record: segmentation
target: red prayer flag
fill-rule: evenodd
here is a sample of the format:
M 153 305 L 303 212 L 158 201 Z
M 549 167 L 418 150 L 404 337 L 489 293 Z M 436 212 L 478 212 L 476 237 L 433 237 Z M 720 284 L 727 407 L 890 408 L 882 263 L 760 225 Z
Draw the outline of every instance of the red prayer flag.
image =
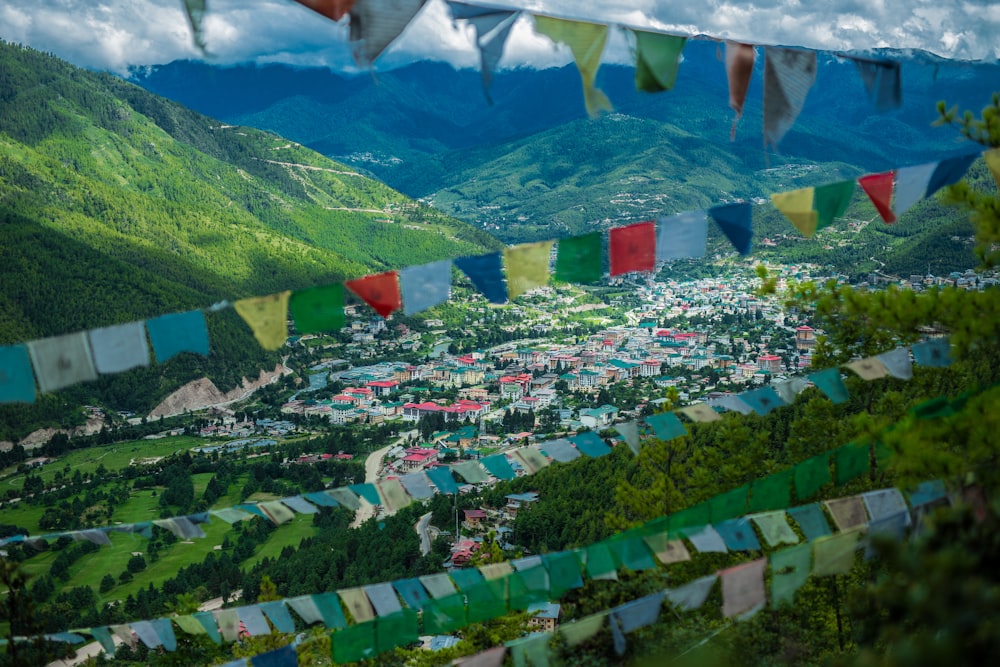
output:
M 655 224 L 652 220 L 610 230 L 609 239 L 610 261 L 610 275 L 614 276 L 630 272 L 654 271 L 655 267 L 656 249 L 656 235 Z
M 857 179 L 860 185 L 869 197 L 885 222 L 891 224 L 897 219 L 891 208 L 891 201 L 895 176 L 894 170 L 884 173 L 867 175 Z
M 391 271 L 380 274 L 368 276 L 354 280 L 345 282 L 345 286 L 360 297 L 367 303 L 380 315 L 384 318 L 401 307 L 401 296 L 397 271 Z
M 296 0 L 300 4 L 335 21 L 339 21 L 341 18 L 349 13 L 355 3 L 355 0 Z

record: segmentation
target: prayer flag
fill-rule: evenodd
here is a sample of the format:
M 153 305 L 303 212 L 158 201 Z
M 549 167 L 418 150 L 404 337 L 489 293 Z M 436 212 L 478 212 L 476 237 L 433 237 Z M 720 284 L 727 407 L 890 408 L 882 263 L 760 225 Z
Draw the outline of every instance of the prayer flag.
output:
M 361 623 L 372 620 L 375 616 L 374 610 L 363 588 L 359 587 L 355 587 L 336 591 L 350 613 L 355 623 Z
M 289 309 L 297 331 L 303 334 L 336 331 L 345 325 L 343 284 L 338 284 L 320 286 L 293 292 L 289 301 Z
M 908 526 L 910 524 L 908 508 L 899 490 L 894 488 L 889 488 L 863 493 L 861 496 L 872 522 L 895 516 L 901 513 L 906 515 L 904 525 Z
M 379 480 L 375 485 L 382 503 L 390 512 L 395 512 L 409 505 L 412 501 L 411 497 L 407 494 L 399 479 L 387 479 Z
M 497 454 L 480 459 L 479 463 L 492 475 L 498 479 L 503 480 L 513 480 L 516 476 L 514 471 L 504 454 Z
M 355 0 L 296 0 L 300 4 L 334 21 L 338 21 L 344 16 L 348 14 L 355 3 Z
M 853 528 L 863 527 L 867 524 L 868 518 L 861 498 L 856 496 L 842 498 L 823 501 L 823 504 L 829 512 L 839 531 L 847 531 Z
M 713 526 L 722 538 L 728 548 L 732 551 L 749 551 L 762 549 L 747 517 L 723 521 Z
M 825 576 L 848 573 L 854 563 L 854 553 L 857 547 L 860 531 L 852 530 L 821 538 L 813 541 L 813 558 L 814 562 L 812 572 L 813 576 Z
M 784 404 L 773 388 L 765 386 L 757 389 L 747 391 L 740 394 L 740 399 L 752 408 L 754 412 L 760 415 L 767 415 L 777 407 Z
M 771 199 L 776 208 L 807 238 L 811 238 L 817 231 L 830 225 L 836 217 L 843 215 L 852 198 L 855 185 L 853 181 L 844 181 L 817 187 L 812 187 L 781 193 L 772 194 Z
M 901 79 L 901 68 L 899 62 L 883 59 L 868 58 L 852 55 L 847 57 L 853 61 L 860 76 L 870 99 L 874 102 L 876 109 L 881 113 L 895 108 L 899 108 L 902 104 Z
M 205 43 L 201 25 L 206 9 L 206 4 L 207 0 L 184 0 L 184 5 L 187 17 L 192 30 L 192 37 L 195 44 L 202 53 L 205 53 Z
M 599 281 L 603 276 L 602 263 L 602 237 L 600 232 L 595 232 L 584 235 L 563 239 L 558 242 L 555 276 L 557 280 L 573 283 L 591 283 Z
M 680 408 L 680 412 L 695 422 L 710 422 L 720 420 L 721 416 L 710 406 L 705 403 L 696 404 Z
M 444 572 L 439 574 L 425 575 L 418 578 L 421 583 L 434 599 L 444 598 L 455 594 L 457 591 L 451 579 Z
M 731 617 L 748 611 L 767 602 L 764 580 L 764 573 L 767 563 L 767 558 L 761 558 L 756 560 L 723 570 L 719 574 L 721 580 L 723 603 L 722 612 L 724 617 Z
M 675 532 L 680 529 L 685 528 L 698 528 L 710 522 L 711 508 L 708 502 L 703 502 L 670 515 L 668 520 L 670 529 Z
M 883 173 L 867 175 L 858 179 L 859 184 L 868 196 L 882 218 L 885 222 L 890 224 L 896 222 L 897 218 L 891 207 L 891 201 L 893 190 L 893 186 L 896 176 L 895 170 Z
M 582 587 L 583 583 L 581 576 L 581 563 L 575 552 L 569 552 L 542 555 L 542 561 L 549 574 L 550 591 L 554 599 L 561 597 L 569 590 Z
M 419 620 L 416 612 L 408 609 L 401 609 L 393 614 L 379 617 L 376 622 L 376 649 L 381 653 L 416 642 L 419 634 Z
M 870 357 L 865 359 L 856 360 L 846 364 L 847 368 L 853 371 L 862 379 L 869 381 L 883 378 L 888 375 L 888 370 L 878 357 Z
M 708 501 L 711 514 L 711 520 L 713 523 L 741 516 L 746 512 L 749 487 L 746 485 L 725 493 L 716 495 Z
M 727 75 L 729 92 L 729 106 L 736 113 L 731 130 L 731 140 L 735 140 L 736 127 L 742 115 L 744 104 L 750 84 L 756 57 L 756 53 L 753 45 L 727 41 L 725 52 L 725 67 Z
M 910 357 L 910 349 L 903 347 L 888 351 L 876 356 L 886 368 L 889 375 L 895 378 L 907 380 L 912 379 L 912 365 Z
M 808 382 L 802 378 L 798 377 L 793 377 L 783 381 L 774 382 L 771 386 L 779 396 L 783 402 L 790 405 L 794 403 L 796 396 L 809 386 Z
M 129 624 L 132 630 L 141 641 L 149 648 L 159 647 L 162 643 L 155 629 L 149 621 L 138 621 Z
M 449 468 L 442 466 L 434 466 L 436 467 L 426 469 L 426 473 L 431 482 L 437 487 L 440 493 L 445 494 L 454 494 L 458 492 L 458 486 L 453 477 Z
M 380 55 L 405 29 L 424 4 L 426 0 L 356 0 L 350 9 L 349 36 L 355 61 L 361 68 L 369 68 Z
M 348 488 L 362 498 L 372 505 L 380 505 L 382 500 L 375 485 L 370 483 L 359 483 L 350 485 Z
M 747 202 L 740 202 L 711 207 L 708 211 L 709 216 L 713 219 L 730 242 L 742 256 L 750 252 L 752 244 L 752 214 L 751 205 Z
M 591 431 L 587 431 L 573 436 L 569 439 L 582 453 L 593 458 L 597 458 L 611 453 L 611 449 L 598 434 Z
M 348 626 L 336 632 L 331 635 L 332 649 L 332 656 L 335 663 L 350 663 L 373 657 L 376 652 L 376 624 L 372 622 L 364 622 Z M 354 20 L 352 15 L 351 22 L 353 26 Z
M 586 571 L 589 578 L 600 580 L 606 579 L 617 580 L 617 566 L 611 552 L 606 544 L 602 543 L 598 543 L 589 546 L 584 549 Z
M 548 667 L 548 643 L 551 637 L 550 632 L 543 632 L 529 635 L 523 638 L 510 641 L 505 643 L 511 654 L 513 667 L 526 667 L 530 665 L 534 667 Z
M 608 612 L 600 612 L 559 626 L 559 632 L 568 647 L 574 647 L 591 638 L 599 632 L 603 626 Z
M 377 615 L 380 616 L 387 616 L 399 612 L 402 608 L 391 583 L 387 582 L 365 586 L 363 588 Z
M 617 424 L 613 427 L 622 437 L 628 445 L 635 455 L 639 455 L 640 443 L 638 423 L 634 421 Z
M 236 608 L 239 620 L 248 634 L 252 636 L 271 634 L 271 629 L 266 619 L 260 609 L 255 605 L 240 606 Z
M 476 34 L 476 43 L 480 56 L 481 73 L 485 97 L 489 103 L 493 103 L 489 93 L 492 77 L 503 51 L 506 40 L 518 16 L 517 12 L 487 7 L 481 7 L 450 1 L 446 3 L 451 12 L 453 19 L 465 19 L 474 27 Z
M 689 611 L 697 609 L 703 605 L 716 581 L 718 575 L 712 574 L 692 581 L 675 589 L 668 589 L 665 593 L 666 599 L 679 611 Z
M 399 480 L 408 494 L 413 498 L 418 500 L 431 498 L 434 494 L 428 476 L 423 472 L 419 471 L 401 476 Z
M 654 624 L 658 619 L 665 593 L 661 591 L 623 604 L 612 609 L 610 613 L 615 617 L 622 631 L 628 633 Z
M 541 450 L 556 461 L 563 462 L 570 462 L 580 457 L 581 455 L 580 451 L 574 447 L 569 441 L 563 438 L 542 442 L 540 446 Z
M 361 298 L 375 310 L 383 319 L 387 317 L 402 306 L 398 273 L 394 271 L 380 273 L 345 282 L 345 286 Z
M 794 598 L 794 593 L 806 583 L 810 572 L 812 545 L 807 543 L 790 548 L 777 551 L 770 555 L 771 575 L 772 607 L 776 608 L 785 603 L 792 605 Z
M 528 474 L 534 474 L 539 470 L 550 465 L 549 459 L 541 454 L 540 450 L 535 446 L 530 446 L 512 450 L 508 453 L 513 456 Z
M 489 477 L 479 463 L 475 461 L 464 461 L 451 466 L 452 470 L 460 475 L 467 483 L 472 484 L 487 482 Z
M 252 667 L 297 667 L 298 661 L 294 646 L 287 645 L 280 648 L 256 655 L 251 658 Z M 301 2 L 304 0 L 297 0 Z
M 348 488 L 337 488 L 328 490 L 325 492 L 337 501 L 337 502 L 351 510 L 355 511 L 360 508 L 359 496 L 353 491 Z M 375 495 L 377 501 L 377 493 Z
M 775 547 L 781 544 L 797 544 L 800 540 L 788 523 L 785 511 L 781 510 L 776 510 L 770 512 L 755 514 L 750 517 L 760 530 L 765 542 L 771 547 Z
M 963 178 L 973 162 L 979 157 L 979 153 L 969 153 L 969 154 L 952 157 L 939 162 L 930 177 L 924 197 L 929 198 L 941 188 L 955 183 Z
M 797 464 L 793 469 L 796 498 L 800 501 L 810 498 L 823 486 L 832 481 L 829 464 L 830 458 L 829 453 L 824 453 Z
M 656 235 L 655 222 L 642 222 L 636 224 L 610 229 L 609 236 L 610 275 L 614 276 L 632 272 L 647 272 L 655 270 L 656 254 Z
M 243 320 L 247 323 L 261 347 L 266 350 L 277 350 L 283 346 L 287 337 L 288 302 L 290 297 L 290 291 L 285 291 L 268 296 L 248 298 L 235 302 L 234 307 Z
M 294 519 L 295 517 L 294 513 L 290 510 L 282 503 L 278 501 L 266 501 L 258 503 L 258 506 L 275 525 L 280 525 Z
M 764 136 L 765 144 L 775 148 L 794 123 L 802 108 L 809 90 L 815 82 L 817 70 L 816 52 L 812 51 L 766 46 L 765 51 L 764 90 L 763 97 Z
M 507 289 L 503 282 L 502 262 L 500 252 L 485 255 L 460 257 L 454 260 L 455 265 L 467 276 L 478 290 L 492 303 L 501 304 L 507 302 Z
M 204 313 L 198 309 L 184 313 L 168 314 L 147 321 L 146 326 L 157 361 L 162 363 L 182 352 L 191 352 L 205 356 L 209 355 L 209 337 Z
M 821 508 L 817 503 L 787 509 L 787 512 L 796 522 L 807 540 L 811 541 L 823 536 L 830 534 L 829 525 Z
M 686 429 L 674 413 L 670 412 L 666 412 L 657 414 L 650 415 L 645 418 L 646 423 L 653 428 L 656 437 L 661 440 L 668 441 L 688 434 Z
M 423 631 L 432 634 L 438 634 L 447 633 L 466 625 L 466 611 L 465 596 L 461 594 L 454 594 L 427 602 L 423 609 Z
M 507 561 L 501 561 L 501 562 L 484 565 L 478 568 L 484 579 L 489 581 L 512 575 L 514 571 L 512 565 Z
M 685 212 L 659 219 L 656 246 L 656 261 L 667 261 L 684 258 L 697 258 L 705 256 L 707 240 L 707 214 L 705 210 L 698 210 Z
M 809 380 L 815 384 L 833 403 L 838 404 L 846 402 L 849 397 L 848 391 L 842 380 L 839 368 L 833 367 L 809 375 Z
M 683 48 L 686 42 L 685 37 L 643 31 L 633 30 L 636 41 L 635 55 L 636 59 L 636 68 L 635 75 L 636 89 L 646 92 L 658 92 L 671 90 L 674 86 Z
M 913 492 L 909 494 L 910 504 L 915 508 L 932 503 L 943 498 L 947 498 L 947 492 L 942 481 L 938 480 L 933 480 L 920 483 Z
M 896 172 L 895 184 L 896 188 L 894 206 L 893 210 L 897 218 L 903 214 L 924 197 L 929 183 L 938 163 L 927 163 L 918 165 L 900 168 Z
M 445 302 L 450 298 L 452 260 L 442 260 L 421 265 L 404 268 L 400 273 L 399 277 L 404 314 L 408 316 L 418 313 Z
M 788 469 L 753 481 L 750 486 L 751 491 L 748 506 L 749 512 L 759 512 L 787 507 L 791 503 L 790 490 L 792 479 L 793 469 Z
M 165 529 L 172 533 L 176 537 L 183 539 L 198 538 L 204 538 L 205 534 L 201 528 L 186 517 L 178 517 L 155 520 L 153 520 L 153 524 Z
M 601 111 L 612 111 L 613 107 L 605 94 L 595 87 L 596 76 L 607 35 L 607 25 L 595 24 L 543 16 L 533 15 L 535 30 L 556 42 L 566 44 L 572 52 L 582 80 L 585 104 L 588 114 L 593 118 Z
M 655 568 L 656 564 L 644 540 L 638 537 L 630 537 L 628 538 L 611 540 L 607 544 L 612 553 L 623 566 L 631 570 L 636 571 Z
M 103 374 L 119 373 L 138 367 L 145 367 L 149 365 L 149 350 L 143 322 L 134 322 L 126 324 L 90 330 L 89 337 L 95 367 L 98 373 Z
M 236 642 L 239 638 L 239 618 L 237 610 L 234 608 L 217 610 L 213 612 L 222 638 L 227 642 Z
M 32 404 L 35 400 L 36 394 L 34 376 L 27 347 L 21 344 L 12 346 L 0 346 L 0 403 L 20 402 Z
M 295 632 L 295 625 L 283 601 L 279 600 L 277 601 L 269 601 L 260 603 L 259 606 L 262 611 L 279 632 L 286 633 L 291 633 Z
M 838 485 L 843 485 L 870 470 L 870 452 L 868 446 L 853 443 L 843 446 L 833 451 L 833 459 L 835 466 L 835 480 Z
M 913 344 L 912 349 L 915 359 L 918 364 L 930 367 L 945 367 L 951 365 L 952 361 L 951 352 L 951 346 L 948 338 L 932 338 L 921 343 Z
M 711 552 L 726 553 L 728 550 L 723 539 L 715 529 L 710 525 L 706 525 L 700 528 L 694 528 L 682 529 L 681 532 L 692 544 L 701 553 Z
M 649 548 L 653 551 L 660 562 L 666 565 L 677 562 L 684 562 L 691 559 L 690 554 L 682 540 L 676 539 L 672 541 L 666 533 L 658 533 L 644 538 Z
M 721 407 L 729 411 L 734 411 L 744 415 L 750 414 L 754 410 L 737 395 L 728 394 L 716 399 L 711 399 L 708 405 Z
M 316 506 L 306 500 L 301 496 L 294 496 L 281 499 L 281 502 L 291 509 L 301 514 L 315 514 L 319 511 Z
M 506 269 L 509 298 L 513 299 L 532 289 L 545 286 L 549 278 L 549 261 L 554 241 L 544 241 L 534 243 L 524 244 L 504 249 L 503 253 Z
M 410 578 L 408 579 L 396 580 L 391 583 L 403 600 L 411 609 L 418 610 L 422 608 L 430 599 L 426 590 L 417 578 Z
M 80 332 L 28 342 L 27 346 L 40 390 L 47 393 L 78 383 L 98 379 L 85 332 Z

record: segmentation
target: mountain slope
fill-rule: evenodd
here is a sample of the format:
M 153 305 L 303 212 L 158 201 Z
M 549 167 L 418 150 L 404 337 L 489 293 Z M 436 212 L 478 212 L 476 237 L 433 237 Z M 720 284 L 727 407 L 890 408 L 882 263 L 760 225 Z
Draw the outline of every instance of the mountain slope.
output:
M 302 287 L 500 246 L 494 238 L 411 200 L 383 184 L 276 135 L 252 129 L 223 125 L 110 75 L 86 72 L 46 54 L 0 43 L 0 345 L 210 305 L 215 301 Z M 81 400 L 108 394 L 133 397 L 130 409 L 206 372 L 225 390 L 264 367 L 273 368 L 276 359 L 261 352 L 238 317 L 223 313 L 212 317 L 214 354 L 206 360 L 185 360 L 70 390 Z M 113 391 L 114 381 L 133 385 L 141 375 L 147 380 L 142 391 Z

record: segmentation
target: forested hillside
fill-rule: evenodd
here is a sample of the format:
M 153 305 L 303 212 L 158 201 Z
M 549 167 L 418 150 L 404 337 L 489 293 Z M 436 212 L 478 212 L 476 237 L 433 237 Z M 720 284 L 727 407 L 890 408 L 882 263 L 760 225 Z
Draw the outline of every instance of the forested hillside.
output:
M 297 288 L 497 247 L 498 243 L 488 235 L 406 198 L 388 187 L 274 134 L 222 124 L 109 75 L 84 71 L 48 55 L 14 45 L 0 44 L 0 311 L 0 343 L 10 343 L 210 305 L 216 301 Z M 212 316 L 217 352 L 206 360 L 187 360 L 71 390 L 72 402 L 111 397 L 116 408 L 145 408 L 179 384 L 207 373 L 225 389 L 275 363 L 250 342 L 249 331 L 233 314 Z M 48 397 L 32 410 L 47 414 L 58 398 Z M 18 407 L 18 421 L 23 421 L 31 411 Z

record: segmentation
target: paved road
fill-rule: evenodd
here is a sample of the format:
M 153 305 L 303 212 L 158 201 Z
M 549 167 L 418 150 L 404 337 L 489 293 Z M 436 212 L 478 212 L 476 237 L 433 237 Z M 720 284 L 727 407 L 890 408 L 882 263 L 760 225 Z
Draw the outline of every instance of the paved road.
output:
M 420 538 L 420 551 L 421 555 L 426 555 L 430 553 L 431 549 L 431 540 L 428 529 L 432 513 L 428 512 L 422 516 L 414 526 L 417 533 Z
M 365 478 L 365 483 L 373 483 L 377 481 L 381 463 L 386 454 L 397 444 L 403 440 L 399 438 L 393 443 L 371 453 L 367 458 L 365 464 L 366 473 Z M 360 507 L 357 511 L 354 519 L 351 524 L 351 528 L 356 528 L 367 520 L 375 515 L 375 507 L 369 503 L 364 498 L 360 498 Z

